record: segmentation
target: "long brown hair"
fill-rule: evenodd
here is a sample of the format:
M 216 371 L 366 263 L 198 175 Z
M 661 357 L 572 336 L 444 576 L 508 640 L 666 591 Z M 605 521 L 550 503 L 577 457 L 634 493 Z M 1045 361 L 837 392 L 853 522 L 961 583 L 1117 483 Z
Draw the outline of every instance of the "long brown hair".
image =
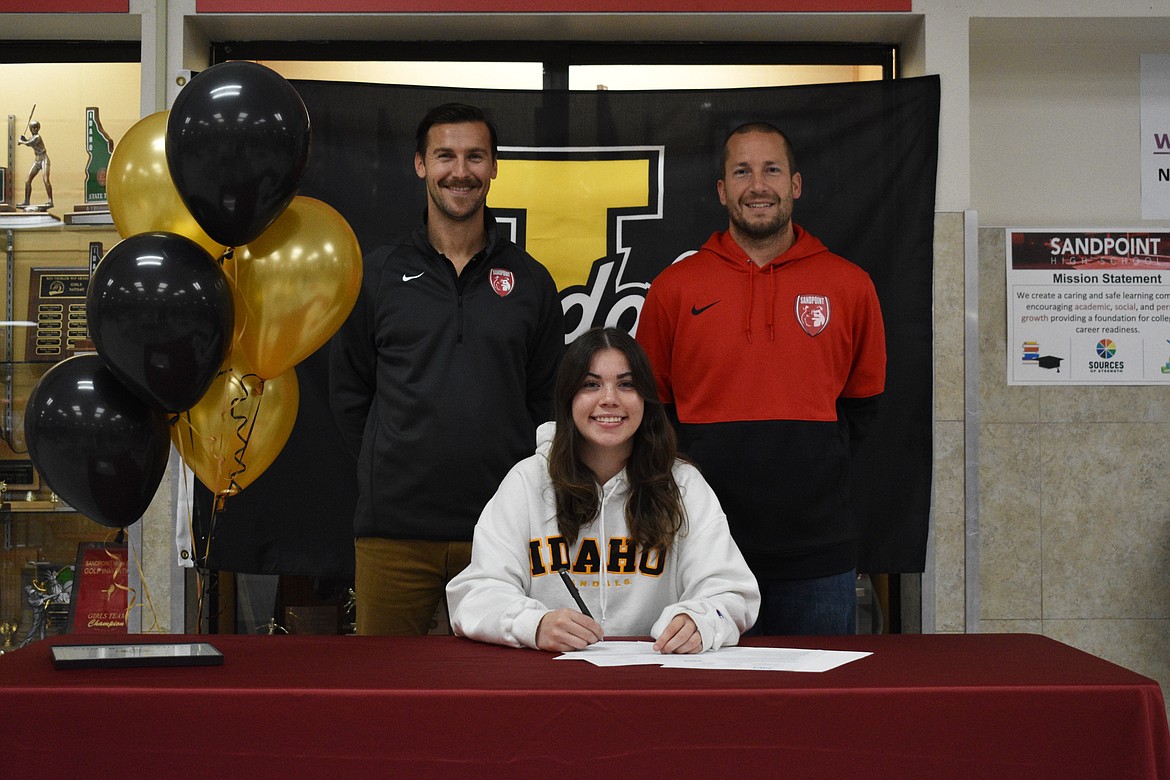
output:
M 600 486 L 594 474 L 581 459 L 582 438 L 573 421 L 572 408 L 573 400 L 588 372 L 594 355 L 601 350 L 616 349 L 626 357 L 630 367 L 634 387 L 644 402 L 643 419 L 633 438 L 632 452 L 626 464 L 629 493 L 625 509 L 627 523 L 634 542 L 645 548 L 660 547 L 667 550 L 686 523 L 685 512 L 680 491 L 674 479 L 672 469 L 678 456 L 676 434 L 659 399 L 651 367 L 644 351 L 628 333 L 616 328 L 593 328 L 583 333 L 567 347 L 558 372 L 555 393 L 555 432 L 549 456 L 549 471 L 554 491 L 559 531 L 571 543 L 576 540 L 581 528 L 596 517 L 600 508 Z

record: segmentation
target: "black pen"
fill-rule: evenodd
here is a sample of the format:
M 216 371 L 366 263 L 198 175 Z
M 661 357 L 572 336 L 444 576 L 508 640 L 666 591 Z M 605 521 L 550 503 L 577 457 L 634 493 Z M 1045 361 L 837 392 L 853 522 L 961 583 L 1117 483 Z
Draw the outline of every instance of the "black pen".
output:
M 558 571 L 567 588 L 581 611 L 584 615 L 592 619 L 593 617 L 583 601 L 566 567 L 562 567 Z

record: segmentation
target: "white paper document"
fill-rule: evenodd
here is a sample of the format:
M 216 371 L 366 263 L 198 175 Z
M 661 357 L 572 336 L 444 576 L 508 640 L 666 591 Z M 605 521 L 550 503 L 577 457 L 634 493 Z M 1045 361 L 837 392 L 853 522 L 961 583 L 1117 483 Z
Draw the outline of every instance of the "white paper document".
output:
M 725 647 L 715 651 L 698 654 L 681 655 L 655 653 L 651 641 L 603 641 L 578 651 L 568 652 L 558 656 L 556 660 L 583 660 L 598 666 L 657 665 L 666 668 L 810 672 L 824 672 L 867 656 L 871 652 L 818 650 L 763 647 Z

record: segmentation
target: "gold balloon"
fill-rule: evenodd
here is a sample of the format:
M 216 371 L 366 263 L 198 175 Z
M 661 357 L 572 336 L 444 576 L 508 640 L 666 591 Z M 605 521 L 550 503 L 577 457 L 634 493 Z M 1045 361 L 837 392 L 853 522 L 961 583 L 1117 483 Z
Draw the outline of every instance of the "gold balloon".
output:
M 140 233 L 160 231 L 182 235 L 196 242 L 217 259 L 225 252 L 225 246 L 216 242 L 205 233 L 188 211 L 172 181 L 165 154 L 166 131 L 169 111 L 162 111 L 147 116 L 132 126 L 118 143 L 111 158 L 107 175 L 107 196 L 112 218 L 120 236 L 126 238 Z
M 179 415 L 170 431 L 171 439 L 183 459 L 205 486 L 221 499 L 234 495 L 248 486 L 269 467 L 286 444 L 295 423 L 299 404 L 299 386 L 295 370 L 269 380 L 261 380 L 242 357 L 236 357 L 216 378 L 209 389 L 196 405 Z
M 259 238 L 235 250 L 234 257 L 225 258 L 224 270 L 235 285 L 236 349 L 243 351 L 256 373 L 265 378 L 280 376 L 326 343 L 345 320 L 357 299 L 362 277 L 361 253 L 357 238 L 344 218 L 325 202 L 298 195 Z

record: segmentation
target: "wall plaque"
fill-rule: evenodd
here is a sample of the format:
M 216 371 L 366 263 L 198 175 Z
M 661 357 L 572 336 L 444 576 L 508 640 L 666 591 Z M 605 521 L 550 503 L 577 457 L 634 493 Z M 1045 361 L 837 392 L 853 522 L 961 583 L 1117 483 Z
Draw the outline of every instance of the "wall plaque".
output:
M 86 297 L 89 280 L 89 268 L 31 268 L 30 274 L 28 318 L 35 326 L 29 329 L 25 360 L 29 362 L 57 362 L 80 351 L 92 350 L 92 343 L 89 339 L 86 312 Z

